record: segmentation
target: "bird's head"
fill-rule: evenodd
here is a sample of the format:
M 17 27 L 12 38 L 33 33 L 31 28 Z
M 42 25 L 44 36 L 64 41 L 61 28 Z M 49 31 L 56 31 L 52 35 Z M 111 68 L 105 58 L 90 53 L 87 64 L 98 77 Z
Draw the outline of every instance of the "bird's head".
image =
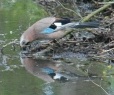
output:
M 20 44 L 21 48 L 26 48 L 29 44 L 30 46 L 30 43 L 34 41 L 35 39 L 36 41 L 36 34 L 33 30 L 32 32 L 31 29 L 26 30 L 21 36 L 20 39 Z
M 20 38 L 20 44 L 21 48 L 22 48 L 26 47 L 29 43 L 30 42 L 28 38 L 26 38 L 23 34 Z

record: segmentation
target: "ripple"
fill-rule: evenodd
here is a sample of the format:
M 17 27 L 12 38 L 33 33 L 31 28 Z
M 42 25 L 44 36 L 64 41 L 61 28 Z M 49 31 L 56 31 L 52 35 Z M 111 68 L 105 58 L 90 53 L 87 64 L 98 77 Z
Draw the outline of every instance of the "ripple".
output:
M 53 88 L 50 84 L 51 83 L 46 83 L 43 88 L 44 95 L 54 95 Z

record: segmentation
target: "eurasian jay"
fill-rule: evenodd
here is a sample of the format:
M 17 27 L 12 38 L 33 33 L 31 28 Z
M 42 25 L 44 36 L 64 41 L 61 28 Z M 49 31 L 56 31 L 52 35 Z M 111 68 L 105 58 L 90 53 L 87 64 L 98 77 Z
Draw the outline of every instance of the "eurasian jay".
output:
M 99 23 L 93 22 L 83 22 L 85 23 L 77 22 L 70 22 L 70 19 L 66 18 L 61 18 L 51 17 L 47 17 L 45 18 L 44 18 L 38 21 L 31 26 L 21 35 L 20 40 L 20 46 L 22 47 L 26 47 L 26 45 L 28 45 L 32 42 L 36 40 L 46 40 L 57 39 L 61 38 L 66 35 L 69 31 L 70 28 L 70 31 L 75 28 L 97 28 L 99 25 Z
M 62 81 L 66 82 L 64 81 L 69 81 L 73 79 L 76 79 L 78 75 L 75 73 L 75 68 L 73 72 L 73 70 L 69 70 L 71 68 L 68 64 L 67 66 L 65 65 L 64 67 L 64 64 L 54 62 L 54 61 L 46 59 L 47 60 L 41 59 L 35 59 L 34 57 L 30 57 L 30 56 L 28 57 L 20 57 L 21 61 L 21 62 L 24 66 L 28 72 L 29 72 L 35 76 L 36 76 L 41 79 L 48 82 L 54 82 L 56 80 Z M 69 69 L 67 69 L 68 67 Z

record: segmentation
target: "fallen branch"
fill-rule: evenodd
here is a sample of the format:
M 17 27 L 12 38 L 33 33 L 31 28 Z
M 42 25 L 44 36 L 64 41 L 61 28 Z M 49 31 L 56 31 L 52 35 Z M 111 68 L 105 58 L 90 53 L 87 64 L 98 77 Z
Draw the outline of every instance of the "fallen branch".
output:
M 109 7 L 112 3 L 107 3 L 109 4 L 105 4 L 104 6 L 93 12 L 87 16 L 83 18 L 81 22 L 86 22 L 87 21 L 92 17 L 105 9 Z

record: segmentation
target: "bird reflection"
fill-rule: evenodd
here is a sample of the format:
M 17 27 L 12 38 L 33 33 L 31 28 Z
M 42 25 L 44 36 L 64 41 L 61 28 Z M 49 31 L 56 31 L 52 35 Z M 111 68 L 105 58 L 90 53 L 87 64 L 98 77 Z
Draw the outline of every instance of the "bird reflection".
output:
M 31 56 L 32 57 L 28 56 L 30 57 L 21 57 L 21 62 L 29 73 L 34 74 L 32 75 L 36 76 L 41 79 L 47 82 L 54 82 L 55 80 L 62 81 L 69 81 L 71 79 L 76 78 L 76 75 L 73 73 L 72 73 L 65 68 L 64 68 L 63 64 L 59 63 L 61 62 L 56 62 L 51 60 L 45 59 L 46 60 L 41 59 L 37 59 Z

